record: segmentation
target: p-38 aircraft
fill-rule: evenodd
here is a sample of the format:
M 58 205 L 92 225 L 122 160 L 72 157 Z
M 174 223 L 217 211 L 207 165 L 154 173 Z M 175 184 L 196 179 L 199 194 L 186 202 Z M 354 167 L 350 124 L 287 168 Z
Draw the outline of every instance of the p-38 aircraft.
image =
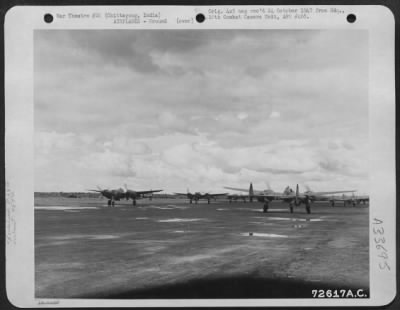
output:
M 115 189 L 109 190 L 111 189 L 102 189 L 98 186 L 97 185 L 97 190 L 92 189 L 88 191 L 90 191 L 99 193 L 105 197 L 108 198 L 108 206 L 115 206 L 115 201 L 120 201 L 120 200 L 125 198 L 127 200 L 132 199 L 133 201 L 133 205 L 136 205 L 136 201 L 137 199 L 146 198 L 145 194 L 151 194 L 155 192 L 159 192 L 163 190 L 137 191 L 129 190 L 125 184 L 125 191 L 123 188 Z
M 191 194 L 188 188 L 187 193 L 174 193 L 175 195 L 182 196 L 186 196 L 189 200 L 189 201 L 191 205 L 193 201 L 197 204 L 200 199 L 204 199 L 207 200 L 207 203 L 210 204 L 210 200 L 212 199 L 216 200 L 217 197 L 225 196 L 228 194 L 226 193 L 217 193 L 219 194 L 204 193 L 198 192 L 192 193 Z

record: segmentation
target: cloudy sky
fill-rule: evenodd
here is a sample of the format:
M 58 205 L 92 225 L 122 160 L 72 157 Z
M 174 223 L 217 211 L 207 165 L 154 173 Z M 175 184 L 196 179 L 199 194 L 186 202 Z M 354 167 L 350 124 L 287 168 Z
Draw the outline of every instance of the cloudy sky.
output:
M 353 188 L 368 193 L 368 37 L 366 31 L 268 30 L 98 30 L 48 31 L 35 31 L 35 85 L 34 89 L 35 135 L 35 191 L 83 191 L 98 185 L 105 188 L 119 188 L 125 183 L 132 189 L 163 189 L 168 192 L 194 190 L 221 192 L 224 186 L 248 187 L 249 181 L 253 182 L 255 189 L 265 189 L 267 181 L 276 191 L 282 191 L 286 185 L 305 184 L 316 190 Z

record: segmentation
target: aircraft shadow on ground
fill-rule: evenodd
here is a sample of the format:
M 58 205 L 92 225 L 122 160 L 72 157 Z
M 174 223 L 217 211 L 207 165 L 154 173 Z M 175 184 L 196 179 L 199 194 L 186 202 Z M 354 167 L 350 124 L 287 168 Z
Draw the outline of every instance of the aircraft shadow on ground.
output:
M 83 297 L 79 298 L 96 298 L 119 299 L 205 299 L 203 298 L 216 299 L 265 298 L 312 298 L 312 290 L 320 289 L 331 290 L 335 290 L 352 289 L 354 293 L 359 289 L 363 289 L 363 293 L 369 296 L 369 288 L 365 287 L 351 287 L 343 285 L 339 286 L 326 283 L 316 282 L 307 282 L 299 280 L 289 279 L 274 279 L 256 278 L 248 276 L 246 277 L 231 277 L 211 279 L 202 279 L 183 282 L 174 284 L 157 286 L 150 288 L 134 290 L 111 294 L 101 294 Z

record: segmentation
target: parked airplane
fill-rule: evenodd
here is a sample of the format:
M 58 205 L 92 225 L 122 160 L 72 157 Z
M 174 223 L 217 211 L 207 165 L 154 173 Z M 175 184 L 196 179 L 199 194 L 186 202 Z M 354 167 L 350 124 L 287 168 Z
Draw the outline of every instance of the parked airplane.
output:
M 187 193 L 175 193 L 175 195 L 184 196 L 186 196 L 191 204 L 193 201 L 197 204 L 200 199 L 206 199 L 208 203 L 209 205 L 210 203 L 211 198 L 212 199 L 216 200 L 217 197 L 225 196 L 228 194 L 226 193 L 213 194 L 209 193 L 203 193 L 199 192 L 191 193 L 190 192 L 188 188 Z
M 140 191 L 136 191 L 128 189 L 126 184 L 124 184 L 126 192 L 126 198 L 127 200 L 131 199 L 133 200 L 133 204 L 134 206 L 136 205 L 136 201 L 137 199 L 148 198 L 151 200 L 152 198 L 152 194 L 157 192 L 161 192 L 163 190 L 156 190 Z M 145 195 L 147 194 L 151 194 L 151 195 L 147 197 Z
M 338 197 L 332 196 L 329 200 L 331 204 L 332 207 L 334 207 L 336 202 L 340 201 L 343 202 L 344 206 L 346 206 L 346 204 L 351 204 L 354 206 L 361 203 L 365 204 L 369 202 L 369 196 L 365 195 L 360 195 L 356 196 L 353 192 L 353 195 L 349 196 L 345 196 L 343 193 L 342 197 Z
M 269 207 L 269 203 L 274 200 L 280 200 L 285 202 L 289 204 L 290 213 L 293 213 L 294 206 L 299 206 L 304 203 L 307 213 L 311 213 L 311 202 L 321 199 L 325 199 L 328 198 L 324 195 L 329 195 L 339 193 L 355 192 L 355 190 L 334 191 L 322 192 L 314 192 L 309 189 L 305 193 L 300 193 L 299 190 L 298 183 L 296 186 L 296 192 L 294 192 L 288 185 L 282 193 L 275 192 L 270 189 L 263 191 L 254 191 L 253 188 L 252 183 L 250 183 L 249 196 L 256 198 L 260 202 L 264 202 L 263 212 L 266 213 Z M 245 189 L 238 189 L 230 188 L 230 189 L 243 191 Z
M 90 190 L 88 191 L 96 192 L 100 193 L 100 194 L 109 199 L 108 202 L 108 206 L 115 206 L 115 201 L 119 201 L 123 198 L 126 198 L 126 194 L 124 190 L 122 188 L 110 190 L 111 189 L 102 189 L 98 186 L 97 185 L 98 190 Z

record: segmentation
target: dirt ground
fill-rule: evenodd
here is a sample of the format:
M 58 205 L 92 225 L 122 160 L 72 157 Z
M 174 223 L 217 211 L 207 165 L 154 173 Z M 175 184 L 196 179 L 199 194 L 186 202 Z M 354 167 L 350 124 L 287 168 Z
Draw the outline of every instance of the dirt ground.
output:
M 311 214 L 306 214 L 304 206 L 296 208 L 293 214 L 289 214 L 287 203 L 273 202 L 268 213 L 262 213 L 262 203 L 251 203 L 219 201 L 208 204 L 203 201 L 196 205 L 182 199 L 166 199 L 140 200 L 135 208 L 125 201 L 118 203 L 115 208 L 107 207 L 106 199 L 70 198 L 36 198 L 35 203 L 35 279 L 36 297 L 41 298 L 271 298 L 310 298 L 312 289 L 328 288 L 333 289 L 348 288 L 369 290 L 369 263 L 368 206 L 346 207 L 340 206 L 332 207 L 325 203 L 313 203 Z

